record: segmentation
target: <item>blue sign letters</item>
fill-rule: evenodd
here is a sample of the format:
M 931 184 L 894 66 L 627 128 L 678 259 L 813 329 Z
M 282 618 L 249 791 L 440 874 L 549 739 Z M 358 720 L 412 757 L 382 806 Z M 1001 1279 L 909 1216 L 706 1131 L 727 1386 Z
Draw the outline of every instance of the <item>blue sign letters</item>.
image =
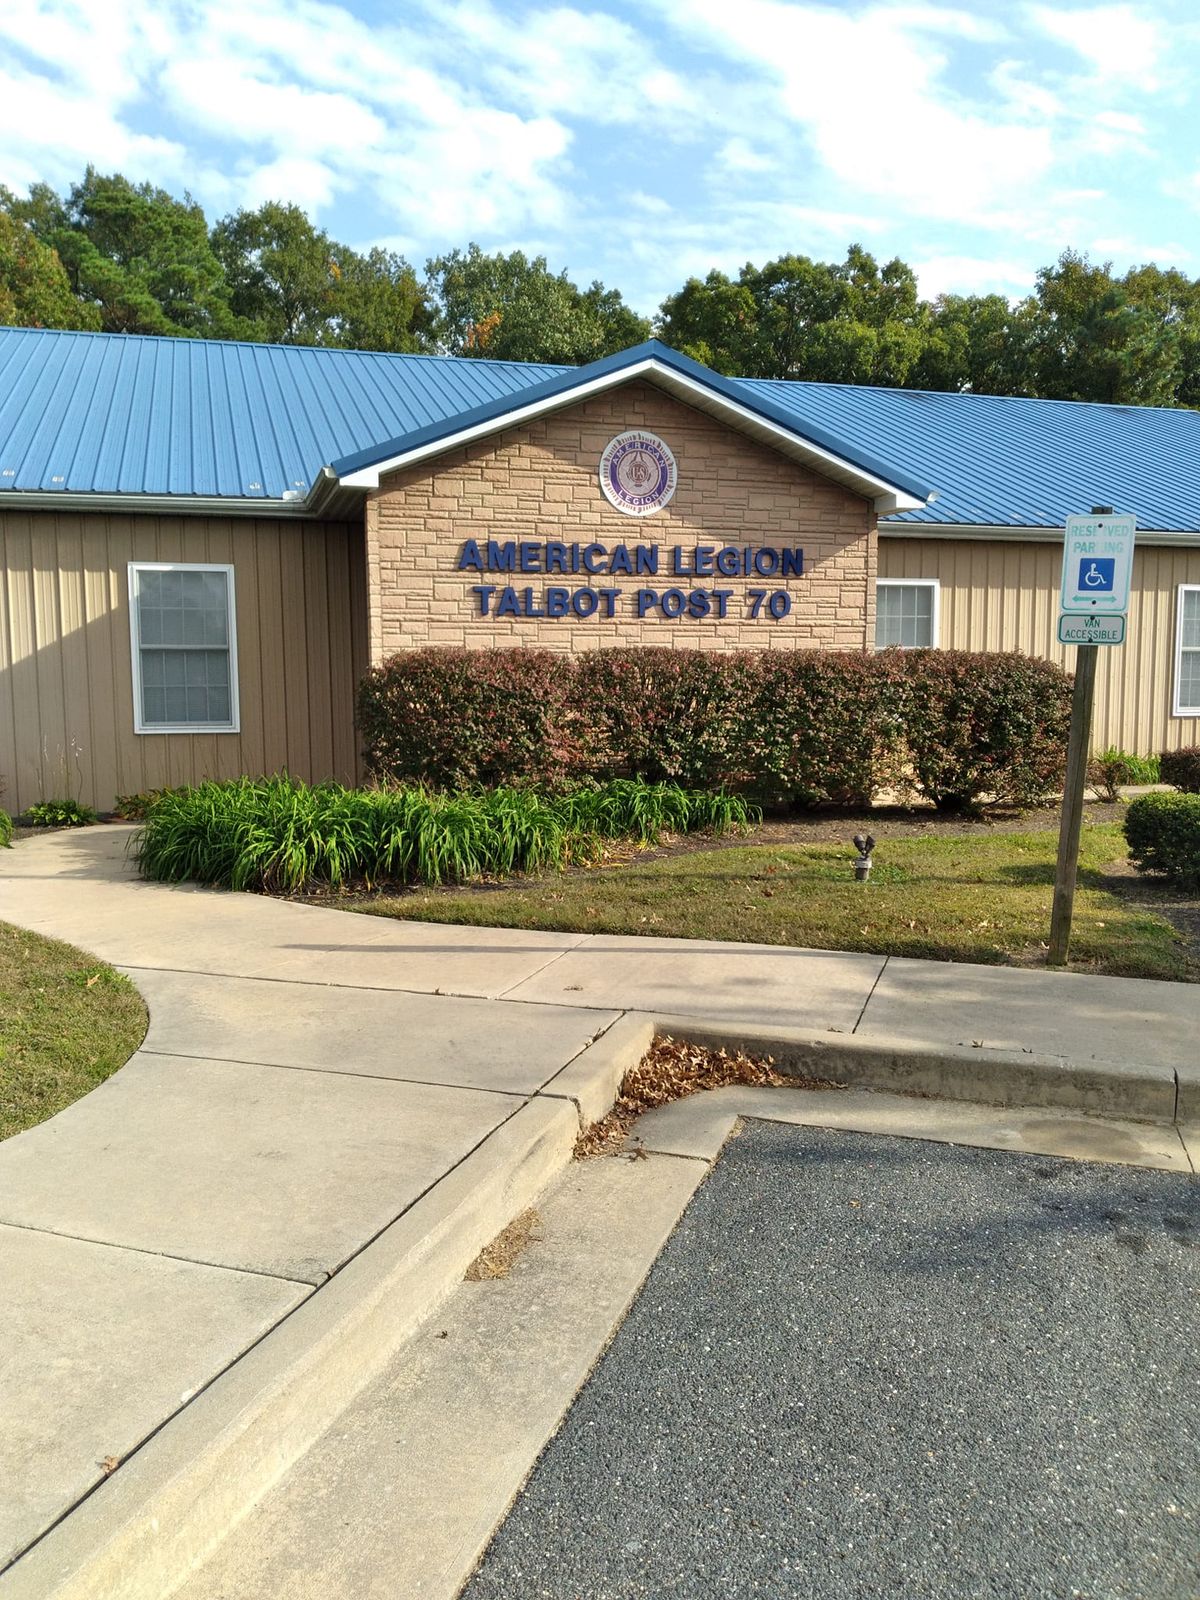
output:
M 594 578 L 600 576 L 644 579 L 739 578 L 790 579 L 805 574 L 802 548 L 737 545 L 660 546 L 548 541 L 466 539 L 463 544 L 456 567 L 462 572 Z M 668 620 L 693 619 L 723 620 L 731 615 L 737 592 L 729 587 L 685 588 L 670 584 L 631 588 L 601 587 L 586 581 L 580 588 L 552 585 L 540 590 L 503 583 L 478 583 L 471 587 L 481 618 L 614 619 L 620 610 L 631 610 L 637 619 L 656 614 Z M 749 588 L 743 592 L 748 618 L 779 620 L 791 613 L 792 597 L 786 589 Z

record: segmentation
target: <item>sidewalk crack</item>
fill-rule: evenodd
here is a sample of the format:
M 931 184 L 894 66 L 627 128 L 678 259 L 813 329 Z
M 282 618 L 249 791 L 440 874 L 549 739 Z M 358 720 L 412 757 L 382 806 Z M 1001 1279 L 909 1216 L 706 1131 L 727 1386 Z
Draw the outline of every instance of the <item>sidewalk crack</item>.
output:
M 877 975 L 855 1021 L 853 1028 L 850 1030 L 851 1034 L 857 1033 L 870 1003 L 873 998 L 880 981 L 892 957 L 885 957 Z
M 558 951 L 547 961 L 532 972 L 524 976 L 504 990 L 497 993 L 495 998 L 500 1001 L 506 998 L 522 985 L 545 972 L 553 965 L 567 955 L 575 953 L 591 937 L 583 933 L 576 944 Z M 551 1002 L 555 1004 L 563 1004 L 566 1002 Z

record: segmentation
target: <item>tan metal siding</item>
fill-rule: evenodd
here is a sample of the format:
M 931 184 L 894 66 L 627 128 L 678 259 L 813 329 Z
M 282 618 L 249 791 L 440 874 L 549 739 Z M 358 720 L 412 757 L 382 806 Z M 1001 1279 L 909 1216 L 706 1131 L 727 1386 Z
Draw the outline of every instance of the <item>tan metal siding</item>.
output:
M 362 529 L 344 524 L 60 512 L 0 511 L 0 777 L 8 786 L 0 803 L 13 812 L 66 791 L 103 810 L 122 792 L 285 768 L 306 779 L 354 781 L 358 770 L 352 694 L 366 651 Z M 235 570 L 241 730 L 238 734 L 135 734 L 126 568 L 132 560 L 230 563 Z
M 941 582 L 940 642 L 943 647 L 979 650 L 1021 650 L 1072 667 L 1075 650 L 1058 644 L 1055 636 L 1062 547 L 1053 543 L 959 539 L 905 539 L 882 537 L 879 542 L 880 578 L 935 578 Z M 1200 743 L 1200 718 L 1172 716 L 1177 593 L 1180 583 L 1200 583 L 1200 550 L 1143 545 L 1136 550 L 1126 644 L 1100 650 L 1093 742 L 1097 749 L 1110 744 L 1141 754 Z

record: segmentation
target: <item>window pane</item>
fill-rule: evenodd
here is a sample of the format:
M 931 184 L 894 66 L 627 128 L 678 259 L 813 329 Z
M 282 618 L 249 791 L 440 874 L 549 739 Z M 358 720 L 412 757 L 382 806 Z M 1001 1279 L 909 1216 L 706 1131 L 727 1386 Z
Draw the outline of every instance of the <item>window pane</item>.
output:
M 1182 651 L 1180 666 L 1179 701 L 1181 708 L 1194 709 L 1200 708 L 1200 649 Z
M 1184 591 L 1181 615 L 1181 643 L 1184 649 L 1193 648 L 1200 648 L 1200 590 Z
M 142 723 L 146 728 L 231 723 L 234 713 L 230 654 L 229 573 L 182 567 L 171 571 L 135 569 L 135 593 L 142 705 Z
M 192 647 L 205 645 L 205 613 L 197 608 L 185 608 L 181 615 L 182 620 L 181 641 L 184 645 Z
M 142 650 L 141 655 L 141 673 L 143 689 L 143 723 L 148 724 L 183 725 L 230 721 L 232 701 L 228 652 L 207 650 Z
M 932 646 L 933 589 L 930 585 L 887 583 L 879 585 L 877 593 L 876 647 L 881 648 L 896 645 L 907 648 Z

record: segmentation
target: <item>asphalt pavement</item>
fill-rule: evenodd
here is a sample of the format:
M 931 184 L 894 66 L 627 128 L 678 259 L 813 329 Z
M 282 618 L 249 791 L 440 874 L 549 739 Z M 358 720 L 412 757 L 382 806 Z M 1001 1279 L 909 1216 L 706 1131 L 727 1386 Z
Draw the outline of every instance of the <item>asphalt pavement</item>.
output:
M 465 1600 L 606 1600 L 635 1596 L 798 1596 L 900 1600 L 1194 1600 L 1200 1591 L 1200 1370 L 1195 1333 L 1200 1267 L 1200 1185 L 1179 1174 L 752 1121 L 731 1142 L 660 1257 L 623 1326 L 549 1446 L 464 1592 Z

